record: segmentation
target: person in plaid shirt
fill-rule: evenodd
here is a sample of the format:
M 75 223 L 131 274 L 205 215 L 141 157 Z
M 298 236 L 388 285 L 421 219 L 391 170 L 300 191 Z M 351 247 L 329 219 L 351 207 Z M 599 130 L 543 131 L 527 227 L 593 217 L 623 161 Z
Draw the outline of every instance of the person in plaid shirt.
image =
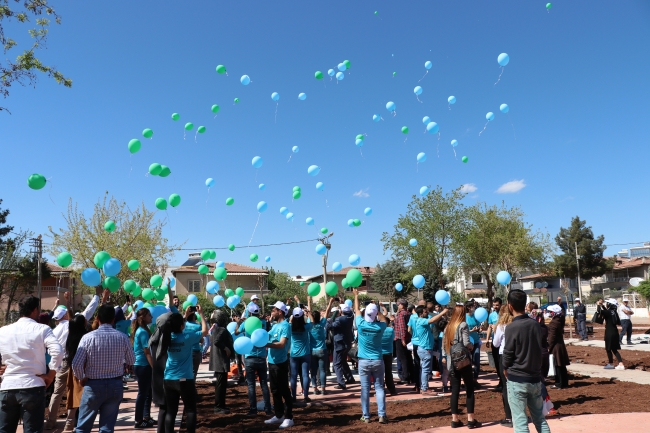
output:
M 407 346 L 411 339 L 407 324 L 410 317 L 410 315 L 407 309 L 409 303 L 404 299 L 400 299 L 398 302 L 398 311 L 394 321 L 394 330 L 395 336 L 397 357 L 401 365 L 400 381 L 403 383 L 410 383 L 415 380 L 414 367 L 412 355 Z

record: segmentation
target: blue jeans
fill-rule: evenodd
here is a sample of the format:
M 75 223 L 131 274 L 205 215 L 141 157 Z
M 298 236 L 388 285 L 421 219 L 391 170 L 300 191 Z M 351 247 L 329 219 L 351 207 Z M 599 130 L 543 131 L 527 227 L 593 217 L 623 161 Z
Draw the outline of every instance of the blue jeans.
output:
M 113 433 L 119 409 L 123 396 L 123 386 L 121 377 L 112 379 L 88 379 L 84 387 L 82 397 L 78 411 L 78 421 L 75 433 L 90 433 L 98 413 L 99 415 L 99 433 Z
M 586 326 L 586 316 L 582 315 L 578 315 L 577 320 L 577 329 L 581 339 L 585 340 L 588 338 Z
M 369 420 L 370 416 L 370 375 L 374 378 L 375 391 L 378 408 L 378 416 L 386 416 L 386 409 L 384 383 L 384 368 L 383 359 L 373 360 L 363 359 L 359 358 L 358 363 L 358 367 L 361 384 L 361 402 L 363 417 Z
M 472 355 L 473 372 L 473 376 L 474 380 L 478 379 L 480 370 L 480 347 L 477 343 L 476 345 L 475 343 Z
M 150 418 L 150 411 L 152 399 L 152 369 L 150 365 L 142 366 L 134 365 L 134 370 L 138 383 L 138 393 L 136 398 L 135 411 L 135 421 L 138 422 Z
M 550 429 L 543 414 L 543 400 L 541 396 L 542 383 L 523 383 L 508 381 L 507 386 L 508 402 L 511 409 L 514 428 L 514 432 L 519 433 L 525 433 L 529 432 L 527 415 L 526 414 L 526 406 L 529 409 L 533 424 L 534 424 L 538 433 L 550 433 Z
M 17 389 L 0 391 L 0 433 L 16 433 L 19 420 L 22 416 L 24 433 L 42 433 L 44 425 L 45 397 L 45 387 L 35 387 L 31 388 Z
M 621 324 L 621 328 L 622 330 L 619 336 L 619 339 L 622 344 L 625 336 L 627 336 L 627 342 L 631 344 L 632 326 L 631 320 L 627 319 L 622 319 L 624 320 L 620 320 Z
M 267 369 L 266 358 L 249 357 L 245 358 L 246 378 L 248 388 L 249 410 L 257 412 L 256 387 L 255 381 L 256 373 L 259 378 L 264 402 L 265 411 L 271 411 L 272 409 L 270 401 L 270 396 L 268 384 Z
M 320 380 L 320 384 L 323 389 L 327 388 L 326 387 L 326 364 L 329 356 L 327 350 L 313 350 L 311 356 L 311 383 L 313 387 L 317 386 L 316 380 L 318 375 Z
M 426 391 L 428 388 L 429 375 L 431 374 L 432 370 L 433 350 L 425 349 L 420 346 L 418 348 L 418 355 L 420 359 L 421 376 L 420 383 L 420 387 L 421 391 Z
M 309 372 L 311 364 L 311 355 L 309 354 L 300 357 L 290 357 L 290 364 L 291 374 L 290 379 L 291 391 L 293 398 L 296 398 L 297 380 L 299 373 L 301 378 L 301 383 L 305 398 L 308 397 L 309 385 Z

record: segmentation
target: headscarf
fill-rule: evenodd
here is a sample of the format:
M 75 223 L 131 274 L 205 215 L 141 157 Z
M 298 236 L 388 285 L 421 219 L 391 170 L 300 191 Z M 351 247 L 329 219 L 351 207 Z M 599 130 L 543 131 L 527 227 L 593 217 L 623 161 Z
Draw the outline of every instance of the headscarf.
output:
M 212 316 L 213 320 L 216 322 L 219 327 L 226 328 L 228 324 L 229 320 L 229 316 L 228 315 L 225 311 L 221 310 L 215 310 Z
M 562 316 L 564 311 L 560 305 L 552 305 L 547 308 L 548 315 L 552 318 L 558 316 Z

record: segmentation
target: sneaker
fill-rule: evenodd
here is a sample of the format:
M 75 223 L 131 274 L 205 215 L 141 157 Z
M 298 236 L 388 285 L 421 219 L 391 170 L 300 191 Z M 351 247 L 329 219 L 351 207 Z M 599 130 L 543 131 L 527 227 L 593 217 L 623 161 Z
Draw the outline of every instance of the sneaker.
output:
M 357 381 L 353 378 L 350 379 L 345 381 L 347 382 L 344 383 L 349 384 L 355 384 L 356 382 Z
M 143 420 L 139 422 L 135 422 L 134 428 L 137 429 L 142 429 L 149 428 L 150 426 L 147 421 Z
M 346 385 L 342 385 L 338 384 L 333 387 L 337 389 L 345 390 L 347 389 Z
M 314 394 L 317 395 L 321 395 L 321 393 L 320 389 L 316 388 L 314 390 Z
M 628 340 L 627 345 L 633 345 L 634 343 L 630 341 L 629 342 Z
M 265 420 L 265 424 L 281 424 L 285 421 L 284 417 L 278 418 L 275 416 L 274 415 L 271 419 Z
M 608 364 L 603 368 L 605 369 L 609 369 L 607 370 L 614 369 L 616 368 L 610 364 Z
M 512 420 L 506 419 L 504 419 L 500 421 L 500 425 L 506 427 L 513 428 L 513 424 Z
M 44 427 L 45 430 L 55 430 L 57 425 L 56 420 L 47 420 Z
M 150 427 L 157 426 L 157 421 L 152 418 L 151 418 L 146 419 L 146 420 Z
M 379 416 L 378 422 L 381 424 L 388 424 L 388 420 L 386 416 Z
M 558 413 L 556 409 L 554 408 L 552 408 L 548 413 L 546 416 L 547 417 L 549 417 L 558 415 Z
M 247 416 L 257 416 L 257 410 L 250 409 L 247 414 Z
M 220 415 L 230 414 L 230 410 L 226 408 L 215 407 L 213 412 L 215 413 L 213 414 L 222 414 Z
M 618 365 L 614 368 L 617 370 L 625 370 L 625 368 L 623 364 L 622 363 Z
M 289 428 L 290 427 L 294 426 L 294 422 L 293 419 L 285 419 L 278 428 L 281 429 Z
M 472 421 L 468 421 L 467 426 L 470 429 L 476 428 L 480 428 L 482 425 L 482 423 L 478 421 L 476 419 Z
M 306 395 L 303 399 L 304 402 L 306 403 L 310 403 L 311 401 L 312 400 L 308 397 Z
M 360 421 L 366 423 L 370 423 L 370 418 L 365 418 L 362 414 L 362 418 L 361 416 Z
M 464 425 L 460 420 L 458 421 L 452 421 L 451 424 L 451 428 L 456 428 L 463 427 Z

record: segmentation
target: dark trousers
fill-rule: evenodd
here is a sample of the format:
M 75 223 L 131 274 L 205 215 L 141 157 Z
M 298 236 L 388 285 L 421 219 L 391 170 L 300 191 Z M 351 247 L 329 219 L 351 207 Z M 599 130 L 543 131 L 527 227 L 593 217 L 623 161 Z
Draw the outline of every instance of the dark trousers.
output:
M 496 369 L 499 375 L 499 382 L 498 386 L 503 387 L 505 380 L 502 379 L 502 375 L 500 371 L 501 365 L 501 357 L 499 354 L 499 347 L 494 347 L 494 345 L 491 345 L 491 350 L 493 357 Z
M 401 340 L 396 340 L 396 349 L 397 357 L 401 365 L 401 373 L 400 380 L 404 382 L 412 381 L 414 384 L 416 379 L 415 380 L 414 366 L 411 352 L 403 345 Z
M 619 336 L 619 339 L 621 343 L 623 343 L 623 339 L 626 334 L 627 336 L 627 343 L 631 345 L 632 325 L 631 320 L 626 319 L 622 319 L 621 321 L 620 319 L 622 331 Z
M 350 349 L 349 346 L 339 346 L 335 348 L 334 357 L 334 368 L 336 373 L 337 379 L 337 383 L 341 386 L 345 386 L 346 380 L 354 379 L 353 378 L 347 359 L 348 355 Z
M 186 429 L 188 433 L 194 433 L 196 429 L 196 392 L 194 380 L 164 380 L 165 399 L 167 409 L 165 419 L 165 428 L 166 432 L 173 433 L 180 400 L 183 399 L 184 411 L 186 418 Z
M 565 366 L 561 366 L 555 365 L 556 376 L 555 377 L 555 385 L 558 387 L 564 388 L 568 387 L 568 376 L 567 367 Z
M 501 355 L 494 359 L 496 364 L 498 359 L 498 370 L 500 381 L 503 385 L 502 394 L 502 398 L 504 409 L 505 414 L 505 418 L 510 420 L 512 419 L 512 415 L 510 407 L 508 400 L 507 387 L 507 381 L 504 374 L 501 359 Z
M 459 370 L 450 371 L 450 377 L 452 394 L 450 404 L 452 414 L 458 414 L 458 403 L 461 385 L 461 379 L 463 380 L 466 390 L 466 405 L 468 414 L 473 414 L 475 401 L 474 392 L 474 384 L 472 367 L 471 365 Z
M 421 384 L 421 365 L 420 358 L 417 352 L 418 350 L 418 345 L 413 344 L 413 351 L 414 379 L 415 387 L 420 390 Z
M 396 392 L 393 375 L 392 365 L 393 363 L 393 358 L 392 354 L 383 354 L 384 369 L 385 379 L 385 384 L 387 388 L 391 394 L 395 394 Z
M 17 389 L 0 391 L 0 433 L 15 433 L 18 425 L 19 419 L 23 419 L 23 433 L 42 433 L 44 426 L 45 396 L 45 387 L 35 387 L 31 388 Z
M 227 381 L 228 373 L 219 373 L 215 372 L 215 408 L 226 409 L 226 397 Z
M 192 355 L 193 369 L 194 379 L 196 380 L 197 375 L 202 359 L 202 352 L 200 351 L 192 351 Z
M 269 363 L 270 386 L 272 395 L 275 414 L 277 418 L 293 419 L 292 408 L 293 410 L 293 402 L 288 382 L 289 366 L 289 360 L 279 364 Z
M 579 334 L 581 339 L 586 340 L 588 339 L 586 324 L 586 316 L 582 315 L 578 315 L 576 322 L 577 324 L 577 330 Z
M 134 370 L 138 384 L 138 393 L 136 398 L 135 411 L 135 421 L 138 422 L 150 418 L 150 411 L 152 399 L 152 369 L 150 365 L 142 366 L 135 365 Z
M 480 371 L 480 345 L 476 344 L 473 349 L 472 357 L 473 371 L 473 377 L 475 380 L 478 379 Z

